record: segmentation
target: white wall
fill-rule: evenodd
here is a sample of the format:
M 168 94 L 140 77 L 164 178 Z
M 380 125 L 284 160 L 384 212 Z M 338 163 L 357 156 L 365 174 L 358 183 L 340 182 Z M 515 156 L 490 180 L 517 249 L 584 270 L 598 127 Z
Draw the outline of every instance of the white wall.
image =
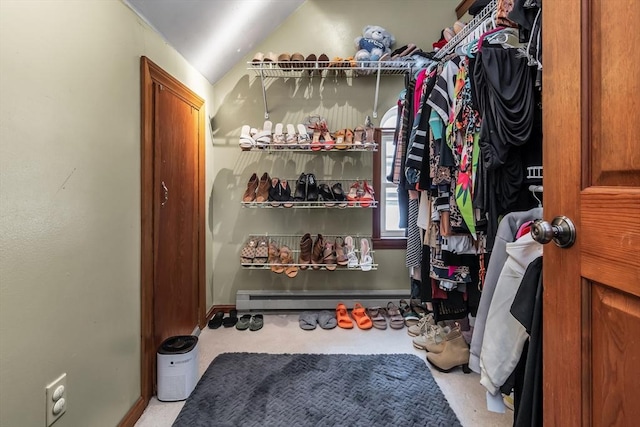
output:
M 0 1 L 0 426 L 45 426 L 44 386 L 63 372 L 67 372 L 68 410 L 55 426 L 115 426 L 140 396 L 140 90 L 139 59 L 144 54 L 204 98 L 209 112 L 213 91 L 212 86 L 125 5 L 117 0 L 65 1 Z M 206 128 L 207 164 L 211 164 L 211 136 Z M 207 266 L 207 284 L 211 284 L 212 270 L 210 261 Z M 208 172 L 206 194 L 209 199 L 212 181 Z M 211 237 L 207 237 L 207 252 L 211 252 Z M 212 304 L 209 290 L 207 307 Z

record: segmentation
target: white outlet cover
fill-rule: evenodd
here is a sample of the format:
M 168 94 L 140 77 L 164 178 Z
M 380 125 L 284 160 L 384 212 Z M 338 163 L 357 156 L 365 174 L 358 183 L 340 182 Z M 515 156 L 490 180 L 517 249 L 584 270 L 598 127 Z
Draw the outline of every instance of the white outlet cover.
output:
M 67 405 L 66 402 L 67 396 L 66 389 L 67 391 L 66 374 L 65 372 L 61 376 L 45 387 L 46 395 L 46 427 L 50 426 L 65 413 Z

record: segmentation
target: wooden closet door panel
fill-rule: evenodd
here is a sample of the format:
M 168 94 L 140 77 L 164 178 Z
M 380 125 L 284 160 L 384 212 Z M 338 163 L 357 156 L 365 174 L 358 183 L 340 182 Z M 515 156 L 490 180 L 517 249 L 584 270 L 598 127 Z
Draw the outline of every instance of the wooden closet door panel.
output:
M 158 341 L 173 335 L 190 334 L 198 322 L 197 267 L 197 207 L 198 121 L 198 113 L 186 102 L 170 90 L 157 85 L 155 90 L 156 102 L 155 120 L 156 150 L 155 169 L 156 207 L 157 217 L 155 234 L 157 238 L 155 242 L 154 315 Z

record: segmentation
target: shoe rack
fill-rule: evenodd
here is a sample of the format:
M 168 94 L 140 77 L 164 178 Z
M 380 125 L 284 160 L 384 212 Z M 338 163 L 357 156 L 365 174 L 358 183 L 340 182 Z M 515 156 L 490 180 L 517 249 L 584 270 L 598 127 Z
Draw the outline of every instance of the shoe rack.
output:
M 335 63 L 319 61 L 311 62 L 281 62 L 277 61 L 267 62 L 248 62 L 247 69 L 254 72 L 261 80 L 264 109 L 264 118 L 269 120 L 269 112 L 266 92 L 267 82 L 269 78 L 343 78 L 350 79 L 360 77 L 375 77 L 376 81 L 373 110 L 372 114 L 373 118 L 377 118 L 378 101 L 380 81 L 382 76 L 403 76 L 414 71 L 415 62 L 410 60 L 401 60 L 397 61 L 358 61 L 356 66 L 345 63 Z

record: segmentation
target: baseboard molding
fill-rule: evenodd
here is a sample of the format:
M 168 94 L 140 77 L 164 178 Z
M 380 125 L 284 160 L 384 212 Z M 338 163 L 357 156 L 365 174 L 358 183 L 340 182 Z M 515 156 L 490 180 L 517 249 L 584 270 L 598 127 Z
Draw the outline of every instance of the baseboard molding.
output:
M 297 310 L 307 310 L 334 309 L 338 303 L 343 303 L 348 307 L 352 307 L 357 301 L 366 307 L 379 306 L 385 307 L 390 300 L 397 304 L 400 299 L 409 299 L 410 291 L 394 290 L 365 290 L 361 291 L 347 290 L 303 291 L 281 291 L 239 290 L 236 294 L 236 307 L 238 311 Z
M 128 412 L 125 415 L 118 425 L 118 427 L 133 427 L 139 419 L 146 408 L 148 403 L 141 395 L 138 399 Z

